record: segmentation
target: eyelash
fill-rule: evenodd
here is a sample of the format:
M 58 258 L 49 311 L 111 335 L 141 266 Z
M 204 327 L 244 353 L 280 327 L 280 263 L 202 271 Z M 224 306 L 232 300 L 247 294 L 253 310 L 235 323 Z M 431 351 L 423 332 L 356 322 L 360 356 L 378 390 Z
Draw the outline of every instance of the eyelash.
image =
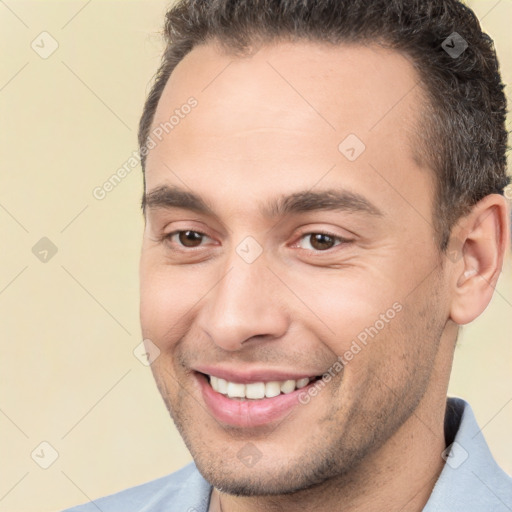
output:
M 306 249 L 299 247 L 299 249 L 313 253 L 323 254 L 332 251 L 337 247 L 351 242 L 351 240 L 347 239 L 326 231 L 315 231 L 311 232 L 307 232 L 300 235 L 299 241 L 294 243 L 293 248 L 303 239 L 308 236 L 314 235 L 318 235 L 318 234 L 327 236 L 339 242 L 329 249 L 323 250 Z M 199 231 L 184 229 L 186 230 L 177 230 L 163 236 L 163 239 L 172 242 L 172 237 L 188 231 L 192 233 L 199 234 L 200 236 L 210 238 L 208 235 Z M 201 246 L 187 248 L 183 245 L 179 245 L 180 249 L 173 249 L 177 251 L 190 252 L 197 249 L 200 249 Z

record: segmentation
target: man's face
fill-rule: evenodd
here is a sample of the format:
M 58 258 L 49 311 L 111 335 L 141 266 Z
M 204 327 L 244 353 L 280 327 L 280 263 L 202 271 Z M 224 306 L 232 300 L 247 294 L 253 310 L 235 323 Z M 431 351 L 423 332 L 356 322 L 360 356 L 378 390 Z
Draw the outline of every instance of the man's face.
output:
M 183 196 L 162 192 L 148 201 L 141 261 L 141 320 L 143 335 L 158 347 L 161 355 L 151 364 L 160 392 L 200 471 L 210 482 L 228 492 L 244 494 L 279 494 L 301 489 L 355 469 L 358 464 L 373 457 L 410 423 L 413 412 L 432 399 L 439 385 L 431 377 L 439 368 L 449 307 L 432 225 L 433 175 L 429 169 L 420 166 L 412 151 L 413 134 L 420 128 L 421 87 L 412 65 L 400 54 L 373 47 L 348 46 L 335 49 L 309 43 L 266 46 L 247 59 L 225 55 L 211 44 L 194 49 L 175 69 L 163 93 L 152 127 L 156 128 L 180 110 L 180 120 L 147 155 L 146 194 L 165 186 L 199 196 L 210 210 L 200 211 L 182 203 Z M 331 380 L 309 385 L 291 393 L 262 399 L 229 398 L 212 390 L 205 373 L 241 384 L 317 377 L 330 370 Z M 314 195 L 330 190 L 336 193 L 322 202 Z M 194 108 L 180 109 L 191 96 L 198 102 Z M 257 383 L 251 388 L 256 394 L 263 386 Z M 289 195 L 279 208 L 270 207 Z M 448 378 L 444 368 L 435 377 Z M 250 388 L 231 386 L 232 392 Z

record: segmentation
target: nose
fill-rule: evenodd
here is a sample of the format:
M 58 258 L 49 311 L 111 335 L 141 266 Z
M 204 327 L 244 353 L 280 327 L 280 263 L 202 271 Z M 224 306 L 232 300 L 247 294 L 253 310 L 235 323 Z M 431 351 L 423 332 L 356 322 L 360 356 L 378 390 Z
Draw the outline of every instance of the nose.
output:
M 228 351 L 238 351 L 251 340 L 271 339 L 282 337 L 288 328 L 289 322 L 288 310 L 283 293 L 283 284 L 267 266 L 266 260 L 261 257 L 249 264 L 235 254 L 227 266 L 222 278 L 205 298 L 202 308 L 198 314 L 198 320 L 200 327 L 216 345 Z

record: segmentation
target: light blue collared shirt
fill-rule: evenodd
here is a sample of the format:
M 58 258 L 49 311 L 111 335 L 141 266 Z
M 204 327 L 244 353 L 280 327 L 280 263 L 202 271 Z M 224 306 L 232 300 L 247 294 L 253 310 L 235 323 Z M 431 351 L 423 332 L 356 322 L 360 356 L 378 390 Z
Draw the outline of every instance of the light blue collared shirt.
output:
M 445 431 L 454 441 L 443 453 L 446 463 L 422 512 L 512 512 L 512 478 L 501 469 L 494 460 L 478 425 L 470 405 L 462 399 L 448 397 L 445 425 Z M 208 512 L 212 486 L 202 477 L 193 462 L 183 468 L 167 476 L 67 510 L 62 512 Z

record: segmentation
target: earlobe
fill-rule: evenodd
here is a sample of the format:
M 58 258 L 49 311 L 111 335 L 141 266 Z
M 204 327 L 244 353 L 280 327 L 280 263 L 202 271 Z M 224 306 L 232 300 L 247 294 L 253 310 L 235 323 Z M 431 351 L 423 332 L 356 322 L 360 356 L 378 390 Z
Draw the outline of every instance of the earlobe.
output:
M 509 240 L 508 207 L 504 197 L 497 194 L 490 194 L 477 203 L 468 215 L 463 218 L 453 230 L 452 238 L 459 247 L 459 258 L 447 257 L 451 261 L 453 278 L 450 317 L 456 324 L 463 325 L 469 323 L 479 316 L 485 309 L 492 298 L 496 284 L 502 268 L 505 255 L 508 250 Z

